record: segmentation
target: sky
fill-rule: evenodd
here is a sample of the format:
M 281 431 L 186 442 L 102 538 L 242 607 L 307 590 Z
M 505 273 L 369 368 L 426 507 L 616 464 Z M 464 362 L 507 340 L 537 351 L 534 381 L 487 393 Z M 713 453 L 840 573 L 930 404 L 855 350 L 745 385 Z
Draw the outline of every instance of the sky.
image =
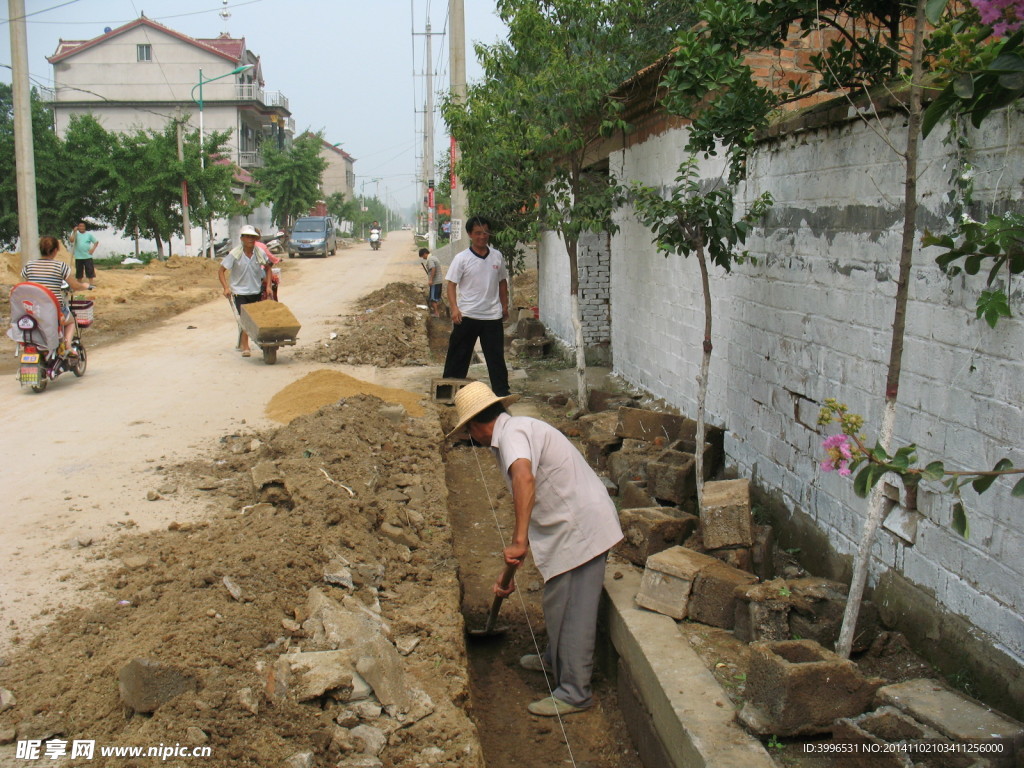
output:
M 326 141 L 335 143 L 355 158 L 356 194 L 376 195 L 401 210 L 413 205 L 418 196 L 415 180 L 422 156 L 423 112 L 426 101 L 426 25 L 430 22 L 435 94 L 449 87 L 448 0 L 228 0 L 229 19 L 221 18 L 222 0 L 25 0 L 30 78 L 34 85 L 52 86 L 52 67 L 45 59 L 56 51 L 59 40 L 87 40 L 144 15 L 190 37 L 213 38 L 225 31 L 245 39 L 248 49 L 261 58 L 266 91 L 279 91 L 288 98 L 297 132 L 322 130 Z M 468 81 L 482 76 L 473 52 L 474 41 L 489 44 L 503 38 L 505 30 L 495 11 L 494 0 L 464 0 Z M 11 83 L 10 30 L 6 2 L 0 28 L 0 81 Z M 444 124 L 438 113 L 435 119 L 435 158 L 449 147 Z

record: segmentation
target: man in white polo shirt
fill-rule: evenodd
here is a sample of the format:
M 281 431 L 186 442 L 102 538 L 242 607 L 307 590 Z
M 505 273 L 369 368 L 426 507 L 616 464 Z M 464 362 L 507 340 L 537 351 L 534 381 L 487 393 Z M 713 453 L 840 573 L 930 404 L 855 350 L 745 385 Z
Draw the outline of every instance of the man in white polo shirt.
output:
M 508 275 L 502 255 L 497 249 L 489 247 L 490 223 L 482 217 L 474 216 L 467 221 L 466 230 L 471 243 L 470 247 L 455 256 L 447 272 L 447 296 L 453 324 L 443 374 L 443 378 L 466 378 L 474 347 L 479 337 L 492 390 L 500 396 L 509 395 L 508 372 L 504 357 L 504 323 L 508 318 Z
M 474 441 L 491 448 L 512 492 L 515 520 L 512 538 L 503 553 L 506 564 L 521 565 L 529 548 L 544 581 L 543 608 L 549 644 L 542 656 L 530 654 L 519 661 L 527 669 L 550 673 L 551 696 L 529 704 L 528 711 L 539 716 L 560 716 L 583 711 L 593 705 L 591 686 L 598 611 L 608 551 L 623 539 L 617 512 L 602 482 L 577 449 L 560 431 L 540 420 L 509 415 L 504 406 L 518 399 L 517 395 L 499 397 L 482 382 L 472 382 L 454 395 L 458 423 L 449 436 L 466 428 Z M 496 583 L 494 593 L 506 596 L 516 589 L 514 583 L 506 590 Z

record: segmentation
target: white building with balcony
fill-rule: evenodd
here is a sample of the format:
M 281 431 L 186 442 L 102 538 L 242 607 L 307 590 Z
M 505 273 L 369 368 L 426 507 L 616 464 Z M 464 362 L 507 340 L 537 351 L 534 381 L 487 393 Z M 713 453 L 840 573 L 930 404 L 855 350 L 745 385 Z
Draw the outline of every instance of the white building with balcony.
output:
M 199 124 L 199 99 L 203 104 L 204 133 L 230 130 L 231 160 L 244 169 L 261 166 L 260 148 L 266 141 L 281 149 L 289 145 L 295 130 L 287 99 L 281 93 L 265 91 L 260 58 L 246 48 L 245 39 L 225 35 L 212 39 L 192 39 L 143 16 L 89 41 L 60 41 L 56 52 L 47 59 L 53 67 L 53 107 L 56 131 L 63 136 L 72 114 L 91 113 L 107 131 L 161 130 L 179 114 L 191 115 L 194 128 Z M 238 74 L 208 82 L 246 64 L 253 68 Z
M 192 128 L 199 128 L 201 100 L 203 134 L 231 130 L 225 159 L 241 169 L 235 174 L 239 194 L 251 178 L 249 170 L 262 166 L 262 147 L 286 148 L 294 137 L 294 123 L 284 94 L 265 90 L 260 58 L 246 48 L 245 39 L 223 34 L 215 39 L 193 39 L 143 16 L 91 40 L 61 40 L 55 53 L 47 59 L 53 67 L 54 90 L 49 94 L 57 133 L 63 137 L 73 114 L 91 114 L 107 131 L 164 130 L 169 120 L 189 116 Z M 215 238 L 232 236 L 242 220 L 214 223 Z M 269 210 L 260 209 L 247 221 L 265 230 L 270 228 Z M 221 77 L 248 64 L 251 68 L 237 74 Z

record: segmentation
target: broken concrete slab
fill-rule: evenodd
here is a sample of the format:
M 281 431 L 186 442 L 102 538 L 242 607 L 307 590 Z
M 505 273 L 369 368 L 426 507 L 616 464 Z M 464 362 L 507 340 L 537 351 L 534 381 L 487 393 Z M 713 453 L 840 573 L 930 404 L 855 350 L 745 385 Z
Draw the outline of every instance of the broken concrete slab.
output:
M 118 670 L 118 684 L 121 700 L 129 708 L 138 713 L 149 713 L 155 711 L 160 705 L 185 692 L 195 692 L 198 688 L 198 681 L 191 673 L 171 665 L 159 661 L 144 659 L 134 659 Z
M 973 744 L 998 745 L 993 751 L 982 753 L 995 765 L 1007 768 L 1016 765 L 1018 757 L 1024 750 L 1024 725 L 947 688 L 936 680 L 916 679 L 883 687 L 878 692 L 877 700 L 897 708 L 922 723 L 932 728 L 954 742 Z
M 703 507 L 700 514 L 704 545 L 710 550 L 728 547 L 751 547 L 754 542 L 749 483 L 746 479 L 705 482 L 703 490 Z
M 264 687 L 267 698 L 280 703 L 290 698 L 300 702 L 318 698 L 330 690 L 340 689 L 351 690 L 353 669 L 351 654 L 348 650 L 334 651 L 317 651 L 283 654 L 267 670 Z
M 788 640 L 776 642 L 756 642 L 749 645 L 750 657 L 746 683 L 747 702 L 739 714 L 739 719 L 749 730 L 760 735 L 793 736 L 829 732 L 834 720 L 841 717 L 852 717 L 864 713 L 883 680 L 865 678 L 854 663 L 809 640 Z
M 372 687 L 376 697 L 392 717 L 409 711 L 413 703 L 400 654 L 391 643 L 381 636 L 366 639 L 358 648 L 359 657 L 355 665 L 356 670 Z
M 681 619 L 687 616 L 692 587 L 695 580 L 702 569 L 718 563 L 715 559 L 680 546 L 676 546 L 648 558 L 636 599 L 637 604 L 647 609 L 659 612 L 676 619 Z
M 614 412 L 601 412 L 583 415 L 577 422 L 580 431 L 583 444 L 583 452 L 591 466 L 601 470 L 605 469 L 610 454 L 617 452 L 621 445 L 621 439 L 615 433 L 615 426 L 617 417 Z
M 625 539 L 615 548 L 616 553 L 640 567 L 645 567 L 649 557 L 671 547 L 681 545 L 697 526 L 698 520 L 695 516 L 682 514 L 675 508 L 651 507 L 638 509 L 622 509 L 619 513 L 619 518 Z

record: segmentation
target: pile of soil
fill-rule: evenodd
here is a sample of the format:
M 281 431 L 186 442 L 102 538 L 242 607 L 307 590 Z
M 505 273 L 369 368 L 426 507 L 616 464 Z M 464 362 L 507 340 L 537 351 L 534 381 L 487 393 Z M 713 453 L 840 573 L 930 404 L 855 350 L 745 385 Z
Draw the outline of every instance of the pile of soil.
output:
M 59 616 L 50 629 L 7 658 L 0 677 L 17 702 L 0 716 L 0 732 L 17 739 L 93 739 L 99 745 L 203 744 L 213 749 L 205 764 L 217 766 L 277 766 L 298 752 L 313 752 L 316 765 L 366 765 L 357 725 L 372 725 L 388 737 L 380 759 L 387 765 L 480 766 L 476 729 L 465 712 L 468 700 L 467 664 L 442 462 L 438 459 L 439 425 L 434 411 L 413 419 L 370 395 L 349 396 L 276 430 L 226 437 L 213 456 L 167 470 L 158 495 L 193 494 L 207 497 L 211 513 L 203 523 L 172 523 L 167 531 L 123 538 L 96 556 L 114 566 L 98 585 L 106 601 Z M 426 691 L 431 703 L 414 718 L 353 709 L 327 695 L 309 702 L 273 701 L 264 695 L 266 672 L 285 652 L 323 650 L 303 624 L 303 608 L 314 586 L 349 609 L 377 615 L 389 629 L 411 686 Z M 198 679 L 197 691 L 180 694 L 147 715 L 126 711 L 118 691 L 118 671 L 135 658 L 168 664 Z M 352 582 L 344 587 L 325 579 L 325 564 L 340 557 L 350 564 Z
M 127 269 L 98 269 L 94 291 L 79 293 L 77 297 L 93 300 L 95 321 L 88 330 L 88 343 L 92 346 L 108 342 L 201 304 L 222 293 L 217 276 L 219 261 L 198 257 L 172 256 L 165 261 L 152 260 L 148 265 Z M 4 293 L 20 280 L 21 263 L 19 254 L 5 253 L 0 256 L 0 288 Z M 61 244 L 57 258 L 67 263 L 74 270 L 73 258 Z M 9 321 L 8 304 L 4 300 L 0 305 L 0 324 L 6 326 Z
M 345 318 L 344 325 L 336 331 L 336 336 L 310 349 L 299 349 L 295 355 L 320 362 L 383 367 L 428 365 L 432 362 L 425 331 L 429 316 L 423 288 L 409 283 L 392 283 L 364 297 L 357 306 L 360 312 Z

